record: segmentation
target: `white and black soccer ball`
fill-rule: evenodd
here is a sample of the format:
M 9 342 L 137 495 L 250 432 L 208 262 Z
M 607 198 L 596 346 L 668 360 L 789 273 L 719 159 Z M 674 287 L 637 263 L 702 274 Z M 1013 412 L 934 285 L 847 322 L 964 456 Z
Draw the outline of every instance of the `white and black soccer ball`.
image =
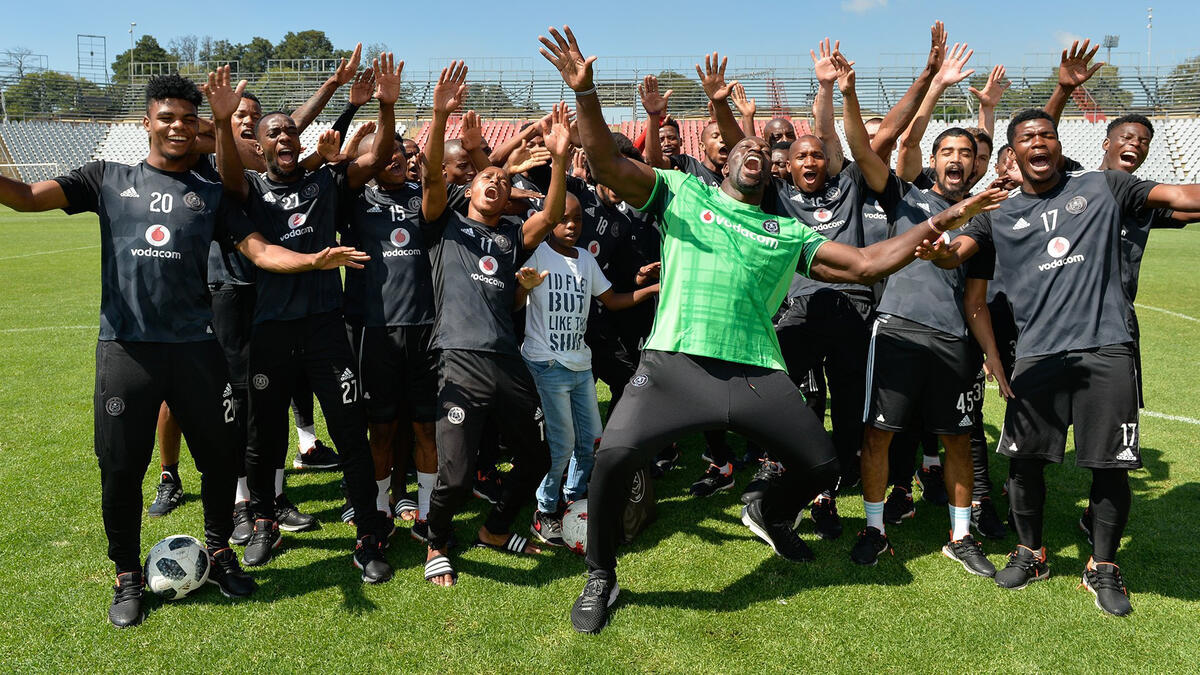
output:
M 152 547 L 147 557 L 144 568 L 144 577 L 147 588 L 164 599 L 175 600 L 182 598 L 206 584 L 210 570 L 210 558 L 207 550 L 203 544 L 195 538 L 187 535 L 170 535 Z
M 583 499 L 570 504 L 565 511 L 562 518 L 562 536 L 566 547 L 578 554 L 583 556 L 586 552 L 587 532 L 587 500 Z

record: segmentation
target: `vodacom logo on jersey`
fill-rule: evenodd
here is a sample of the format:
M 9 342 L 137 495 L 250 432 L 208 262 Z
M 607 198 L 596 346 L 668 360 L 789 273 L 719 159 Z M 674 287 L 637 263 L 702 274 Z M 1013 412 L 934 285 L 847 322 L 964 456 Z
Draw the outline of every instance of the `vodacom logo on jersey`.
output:
M 169 242 L 171 238 L 170 230 L 159 224 L 153 224 L 146 231 L 144 237 L 147 242 L 153 246 L 160 247 Z
M 398 248 L 402 248 L 407 245 L 411 238 L 407 230 L 403 228 L 395 228 L 390 234 L 390 240 L 393 245 Z
M 593 240 L 587 245 L 587 249 L 590 254 L 594 257 L 599 255 L 600 249 L 600 245 L 598 241 Z
M 289 217 L 287 222 L 290 229 L 294 229 L 303 225 L 306 221 L 306 214 L 302 213 L 294 213 Z
M 711 224 L 715 221 L 715 217 L 712 211 L 707 209 L 702 211 L 700 215 L 701 221 L 707 224 Z
M 495 258 L 489 255 L 485 255 L 479 259 L 478 266 L 483 273 L 489 276 L 493 276 L 496 272 L 498 268 L 498 263 Z

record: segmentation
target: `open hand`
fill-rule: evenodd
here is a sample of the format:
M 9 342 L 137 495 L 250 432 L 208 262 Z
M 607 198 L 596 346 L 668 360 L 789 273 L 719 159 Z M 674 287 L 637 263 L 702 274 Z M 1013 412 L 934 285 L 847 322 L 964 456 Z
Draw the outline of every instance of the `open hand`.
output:
M 940 68 L 945 56 L 947 36 L 943 21 L 936 21 L 931 28 L 931 45 L 926 67 L 932 72 L 937 72 Z
M 531 290 L 540 285 L 549 274 L 548 270 L 544 270 L 539 273 L 535 268 L 527 267 L 522 267 L 516 272 L 515 276 L 517 280 L 524 289 Z
M 830 39 L 826 38 L 818 44 L 820 55 L 810 49 L 810 53 L 814 66 L 814 74 L 821 85 L 831 85 L 837 80 L 838 74 L 834 54 L 839 51 L 840 40 L 835 42 L 831 49 L 830 44 Z
M 644 109 L 648 115 L 660 115 L 665 114 L 668 106 L 668 102 L 673 90 L 667 90 L 665 94 L 659 94 L 658 78 L 653 75 L 646 75 L 643 79 L 643 83 L 638 86 L 638 90 L 641 97 Z
M 349 103 L 356 106 L 361 106 L 366 104 L 370 99 L 373 93 L 375 87 L 374 68 L 368 68 L 355 75 L 349 91 Z
M 467 67 L 463 61 L 453 61 L 449 67 L 442 70 L 433 92 L 433 107 L 436 114 L 449 115 L 458 109 L 465 99 L 468 88 L 466 82 Z
M 392 105 L 398 100 L 401 84 L 401 76 L 404 66 L 404 61 L 395 62 L 392 52 L 386 52 L 379 55 L 374 61 L 373 68 L 375 72 L 376 85 L 375 98 L 385 105 Z
M 465 113 L 461 121 L 460 132 L 460 141 L 464 150 L 469 153 L 482 147 L 483 142 L 482 129 L 480 119 L 478 114 L 472 110 Z
M 352 247 L 343 246 L 328 247 L 314 254 L 313 267 L 319 270 L 335 269 L 342 266 L 357 269 L 363 269 L 363 263 L 370 260 L 369 255 Z
M 756 103 L 755 99 L 747 98 L 744 86 L 738 83 L 733 86 L 730 96 L 742 117 L 753 117 L 756 113 Z
M 235 88 L 230 85 L 230 65 L 217 67 L 216 72 L 209 72 L 207 83 L 202 88 L 209 102 L 213 115 L 214 120 L 219 121 L 230 120 L 240 104 L 242 96 L 247 84 L 247 80 L 241 80 Z
M 339 87 L 351 81 L 354 77 L 360 64 L 362 49 L 362 44 L 360 41 L 356 46 L 349 60 L 343 57 L 335 71 L 333 78 Z
M 1097 52 L 1101 45 L 1098 43 L 1089 49 L 1090 40 L 1084 40 L 1082 46 L 1076 39 L 1069 50 L 1064 48 L 1061 58 L 1058 81 L 1059 86 L 1073 89 L 1087 82 L 1105 63 L 1099 62 L 1089 66 L 1091 60 Z
M 998 104 L 1003 94 L 1009 87 L 1011 83 L 1005 80 L 1006 70 L 1003 65 L 997 65 L 992 70 L 982 91 L 970 86 L 969 91 L 979 100 L 981 107 L 994 109 Z
M 593 65 L 597 57 L 593 56 L 584 58 L 574 35 L 569 26 L 563 25 L 564 38 L 553 26 L 548 29 L 554 41 L 539 35 L 539 41 L 545 46 L 538 51 L 558 69 L 565 83 L 576 92 L 582 92 L 594 88 Z
M 724 101 L 729 97 L 732 86 L 738 84 L 737 80 L 728 83 L 724 80 L 728 57 L 721 58 L 715 50 L 711 55 L 705 55 L 705 65 L 703 71 L 698 63 L 695 67 L 703 88 L 710 101 Z
M 953 47 L 948 51 L 945 59 L 934 80 L 934 84 L 945 88 L 957 84 L 974 73 L 974 69 L 963 70 L 973 53 L 966 43 L 955 43 Z
M 545 146 L 555 160 L 563 163 L 567 160 L 570 149 L 569 110 L 565 102 L 560 101 L 554 108 L 551 114 L 551 119 L 543 125 L 543 137 Z

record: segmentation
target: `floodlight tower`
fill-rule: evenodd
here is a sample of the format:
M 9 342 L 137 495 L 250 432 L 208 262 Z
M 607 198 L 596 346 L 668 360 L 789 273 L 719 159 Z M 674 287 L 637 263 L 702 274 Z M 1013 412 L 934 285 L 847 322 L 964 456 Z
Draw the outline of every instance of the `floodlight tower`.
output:
M 131 83 L 132 81 L 134 49 L 135 48 L 134 41 L 134 29 L 136 26 L 136 22 L 130 22 L 130 27 L 129 31 L 130 41 L 129 64 L 129 79 Z
M 1107 49 L 1107 54 L 1106 61 L 1108 65 L 1112 65 L 1111 53 L 1112 49 L 1118 47 L 1120 36 L 1118 35 L 1104 35 L 1102 46 Z
M 1148 67 L 1152 65 L 1152 54 L 1151 50 L 1152 38 L 1152 31 L 1153 21 L 1152 8 L 1147 8 L 1147 65 Z

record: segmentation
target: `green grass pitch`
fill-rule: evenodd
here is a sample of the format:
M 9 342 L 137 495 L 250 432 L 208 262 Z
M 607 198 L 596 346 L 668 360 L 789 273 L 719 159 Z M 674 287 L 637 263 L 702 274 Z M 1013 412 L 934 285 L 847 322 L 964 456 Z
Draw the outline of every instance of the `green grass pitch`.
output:
M 659 483 L 660 519 L 620 559 L 621 598 L 611 626 L 598 638 L 574 634 L 568 620 L 569 608 L 583 584 L 584 561 L 561 549 L 526 559 L 473 549 L 456 558 L 461 582 L 449 591 L 422 581 L 423 549 L 401 529 L 387 556 L 398 571 L 392 583 L 366 587 L 349 561 L 354 532 L 338 519 L 337 475 L 288 473 L 291 497 L 323 521 L 320 531 L 286 536 L 279 557 L 265 568 L 252 571 L 261 588 L 250 600 L 232 603 L 210 587 L 176 603 L 149 602 L 148 620 L 136 630 L 116 631 L 105 620 L 113 579 L 100 517 L 99 474 L 92 449 L 91 405 L 100 267 L 96 217 L 2 212 L 0 220 L 0 489 L 0 669 L 7 671 L 324 671 L 575 672 L 948 671 L 1179 672 L 1200 669 L 1200 537 L 1200 378 L 1196 377 L 1200 344 L 1200 227 L 1153 233 L 1143 269 L 1140 302 L 1147 410 L 1140 420 L 1146 468 L 1133 474 L 1134 508 L 1120 555 L 1136 612 L 1125 620 L 1102 615 L 1077 582 L 1089 551 L 1074 522 L 1086 498 L 1089 475 L 1071 464 L 1050 468 L 1046 535 L 1052 579 L 1014 593 L 968 574 L 939 553 L 948 528 L 947 510 L 918 501 L 916 519 L 889 529 L 897 550 L 873 568 L 856 568 L 847 555 L 864 516 L 857 490 L 840 501 L 848 533 L 836 542 L 817 541 L 807 521 L 800 530 L 819 556 L 813 564 L 793 565 L 775 556 L 740 524 L 736 490 L 703 501 L 687 497 L 687 486 L 701 472 L 698 437 L 687 439 L 684 464 Z M 167 518 L 144 521 L 143 550 L 170 533 L 202 534 L 198 476 L 185 456 L 182 474 L 188 498 Z M 484 513 L 477 499 L 456 522 L 460 539 L 469 539 Z M 985 403 L 988 434 L 994 442 L 1003 412 L 993 389 Z M 1014 544 L 1012 535 L 1003 543 L 986 542 L 985 550 L 998 567 Z M 151 501 L 156 475 L 151 469 L 143 485 L 145 504 Z M 991 471 L 999 486 L 1007 463 L 997 458 Z

